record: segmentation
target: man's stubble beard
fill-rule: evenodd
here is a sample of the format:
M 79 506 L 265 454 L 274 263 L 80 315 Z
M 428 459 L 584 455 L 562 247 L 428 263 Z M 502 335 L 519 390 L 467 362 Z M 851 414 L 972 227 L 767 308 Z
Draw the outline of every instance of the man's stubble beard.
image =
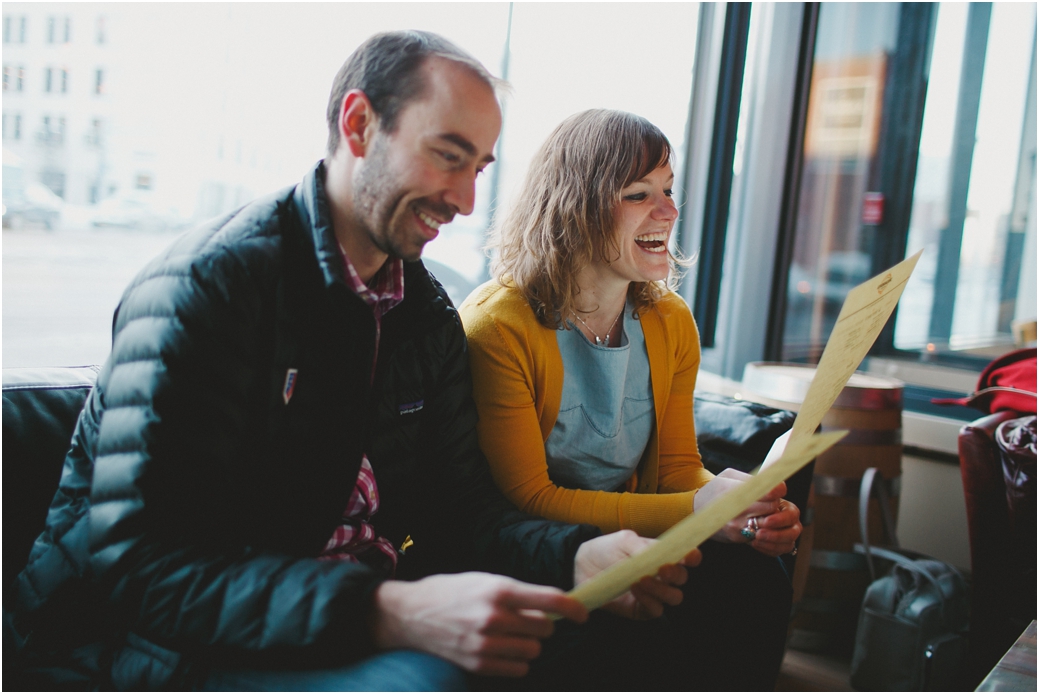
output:
M 412 261 L 419 259 L 424 245 L 420 245 L 416 251 L 411 252 L 401 247 L 400 239 L 396 238 L 391 227 L 394 215 L 406 194 L 398 184 L 390 168 L 387 136 L 377 132 L 357 178 L 355 198 L 355 206 L 358 224 L 377 248 L 391 257 Z M 398 235 L 406 238 L 406 230 Z M 401 219 L 402 225 L 407 220 Z

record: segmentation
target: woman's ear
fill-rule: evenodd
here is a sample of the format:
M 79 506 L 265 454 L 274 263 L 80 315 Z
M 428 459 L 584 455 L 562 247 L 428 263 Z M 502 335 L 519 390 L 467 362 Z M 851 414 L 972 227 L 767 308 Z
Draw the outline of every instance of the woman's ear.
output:
M 377 117 L 367 96 L 359 88 L 347 92 L 343 99 L 340 111 L 339 122 L 340 140 L 345 143 L 354 157 L 364 157 L 373 135 L 377 126 Z

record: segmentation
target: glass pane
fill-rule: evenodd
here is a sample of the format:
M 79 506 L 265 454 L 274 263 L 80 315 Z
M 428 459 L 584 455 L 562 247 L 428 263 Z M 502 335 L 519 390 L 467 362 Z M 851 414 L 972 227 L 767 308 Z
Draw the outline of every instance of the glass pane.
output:
M 803 169 L 791 267 L 789 277 L 782 358 L 791 361 L 811 361 L 817 359 L 834 324 L 847 290 L 869 277 L 871 266 L 871 236 L 865 233 L 862 215 L 868 189 L 876 174 L 879 129 L 888 62 L 895 46 L 899 17 L 899 3 L 824 3 L 820 10 L 806 127 Z
M 916 273 L 907 287 L 896 322 L 895 345 L 899 349 L 998 355 L 1012 346 L 1012 322 L 1036 320 L 1035 225 L 1036 122 L 1035 117 L 1035 4 L 1003 3 L 975 4 L 942 3 L 939 8 L 924 116 L 907 252 L 926 249 Z

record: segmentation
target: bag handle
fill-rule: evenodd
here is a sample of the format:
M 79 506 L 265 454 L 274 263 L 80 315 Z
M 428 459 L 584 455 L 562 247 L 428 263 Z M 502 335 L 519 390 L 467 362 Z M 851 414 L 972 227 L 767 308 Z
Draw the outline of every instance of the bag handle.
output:
M 889 542 L 889 546 L 898 548 L 898 542 L 892 513 L 883 476 L 877 468 L 871 467 L 865 470 L 860 486 L 859 503 L 859 524 L 863 550 L 871 577 L 871 581 L 876 580 L 876 572 L 872 561 L 871 550 L 868 537 L 868 514 L 870 497 L 876 496 L 880 507 L 882 523 Z M 881 556 L 878 550 L 877 555 Z
M 888 549 L 877 547 L 873 547 L 871 550 L 877 557 L 891 561 L 900 565 L 912 572 L 916 574 L 921 575 L 927 579 L 937 591 L 939 596 L 944 597 L 944 593 L 937 578 L 932 574 L 923 566 L 899 553 Z M 941 608 L 944 620 L 944 606 L 942 603 Z M 959 573 L 954 567 L 950 567 L 955 570 Z M 870 565 L 872 569 L 871 561 Z

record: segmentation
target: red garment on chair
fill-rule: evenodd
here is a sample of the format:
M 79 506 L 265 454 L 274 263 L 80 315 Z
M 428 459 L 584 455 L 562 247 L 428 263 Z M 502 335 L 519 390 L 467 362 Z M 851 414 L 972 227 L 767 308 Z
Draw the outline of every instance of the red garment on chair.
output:
M 932 403 L 938 404 L 961 405 L 975 408 L 987 414 L 1005 410 L 1023 413 L 1036 413 L 1037 367 L 1037 348 L 1026 348 L 1007 353 L 990 363 L 980 375 L 975 393 L 965 398 L 949 399 L 933 399 Z

